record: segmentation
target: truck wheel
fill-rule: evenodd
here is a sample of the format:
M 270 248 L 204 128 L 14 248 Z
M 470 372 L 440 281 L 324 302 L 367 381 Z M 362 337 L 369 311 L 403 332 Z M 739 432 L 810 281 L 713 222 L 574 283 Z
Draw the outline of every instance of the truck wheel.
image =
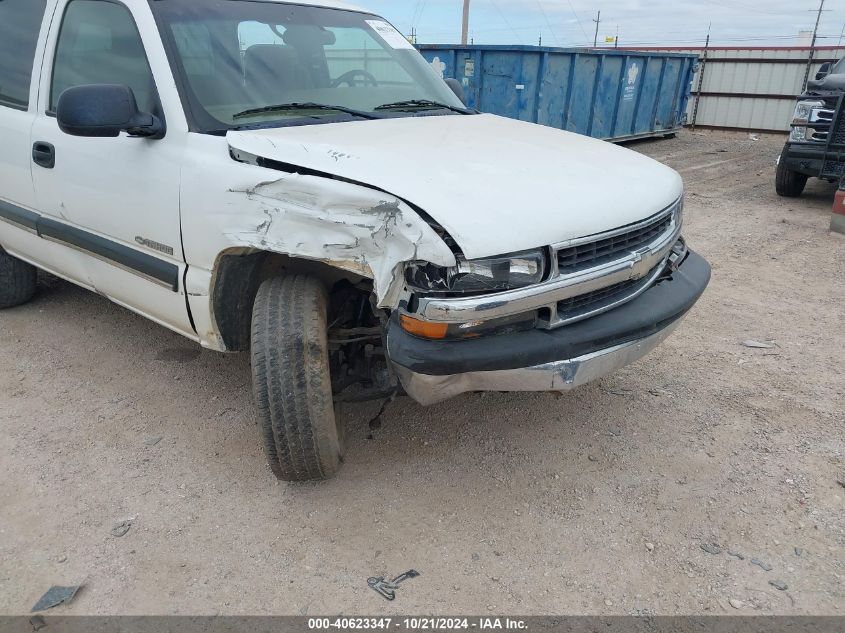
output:
M 25 303 L 31 299 L 35 293 L 37 278 L 37 268 L 10 255 L 0 248 L 0 309 L 13 307 Z
M 807 182 L 809 176 L 787 169 L 786 164 L 787 151 L 785 147 L 777 164 L 776 177 L 776 190 L 777 194 L 783 197 L 798 197 L 802 194 Z
M 272 472 L 283 481 L 299 481 L 328 479 L 338 471 L 343 458 L 343 434 L 339 418 L 334 412 L 327 338 L 327 317 L 328 297 L 325 287 L 315 278 L 300 273 L 288 276 L 268 279 L 259 288 L 254 305 L 251 335 L 253 386 L 264 447 Z

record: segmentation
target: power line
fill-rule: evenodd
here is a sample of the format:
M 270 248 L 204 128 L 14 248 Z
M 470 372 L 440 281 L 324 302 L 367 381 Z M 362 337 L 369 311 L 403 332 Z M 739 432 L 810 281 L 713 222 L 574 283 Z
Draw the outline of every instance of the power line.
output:
M 777 16 L 794 16 L 800 12 L 800 9 L 792 12 L 774 11 L 770 11 L 731 1 L 709 0 L 703 0 L 706 2 L 727 8 L 747 12 Z
M 420 21 L 421 20 L 427 4 L 427 0 L 418 0 L 417 3 L 415 12 L 412 18 L 412 27 L 418 26 Z
M 568 3 L 573 14 L 584 37 L 585 42 L 588 44 L 589 42 L 589 38 L 584 28 L 576 11 L 575 10 L 571 0 L 567 0 Z
M 412 27 L 414 26 L 418 10 L 422 0 L 416 0 L 412 10 L 409 23 L 410 23 Z
M 548 15 L 544 9 L 540 0 L 535 0 L 537 6 L 541 12 L 544 17 L 549 30 L 557 45 L 560 46 L 560 42 L 555 31 L 552 26 Z
M 503 21 L 513 33 L 514 35 L 521 43 L 522 39 L 500 8 L 496 0 L 489 0 L 502 19 Z

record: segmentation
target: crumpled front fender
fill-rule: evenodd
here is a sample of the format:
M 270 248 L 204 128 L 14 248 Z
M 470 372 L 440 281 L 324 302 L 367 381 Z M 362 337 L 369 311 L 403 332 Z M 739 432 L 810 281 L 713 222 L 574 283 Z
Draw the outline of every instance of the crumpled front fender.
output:
M 231 160 L 224 167 L 216 162 L 209 171 L 198 164 L 187 177 L 183 197 L 191 204 L 183 209 L 185 248 L 189 263 L 201 263 L 210 272 L 219 254 L 234 249 L 256 249 L 320 262 L 373 280 L 378 307 L 395 309 L 404 285 L 402 271 L 406 262 L 420 260 L 443 266 L 455 266 L 454 254 L 428 223 L 405 202 L 378 189 L 321 176 L 289 173 Z

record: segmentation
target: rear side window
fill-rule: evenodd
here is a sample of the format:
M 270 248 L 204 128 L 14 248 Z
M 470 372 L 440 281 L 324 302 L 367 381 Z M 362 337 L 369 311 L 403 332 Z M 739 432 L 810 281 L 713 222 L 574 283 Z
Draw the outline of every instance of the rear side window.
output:
M 0 0 L 0 105 L 20 109 L 27 109 L 29 102 L 29 94 L 36 47 L 43 18 L 47 0 Z
M 152 75 L 138 30 L 130 13 L 123 5 L 103 0 L 73 0 L 68 6 L 63 19 L 56 49 L 50 99 L 50 110 L 55 111 L 61 93 L 68 88 L 81 85 L 96 84 L 126 84 L 133 90 L 140 110 L 146 112 L 157 111 L 157 96 Z

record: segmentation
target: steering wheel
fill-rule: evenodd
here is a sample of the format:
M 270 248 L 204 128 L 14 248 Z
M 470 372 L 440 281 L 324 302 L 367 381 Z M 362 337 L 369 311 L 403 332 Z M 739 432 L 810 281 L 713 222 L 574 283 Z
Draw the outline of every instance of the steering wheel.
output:
M 336 88 L 345 83 L 352 87 L 359 85 L 355 78 L 359 76 L 364 79 L 361 85 L 367 85 L 378 86 L 378 82 L 374 76 L 368 71 L 361 69 L 354 69 L 343 74 L 331 83 L 331 88 Z

